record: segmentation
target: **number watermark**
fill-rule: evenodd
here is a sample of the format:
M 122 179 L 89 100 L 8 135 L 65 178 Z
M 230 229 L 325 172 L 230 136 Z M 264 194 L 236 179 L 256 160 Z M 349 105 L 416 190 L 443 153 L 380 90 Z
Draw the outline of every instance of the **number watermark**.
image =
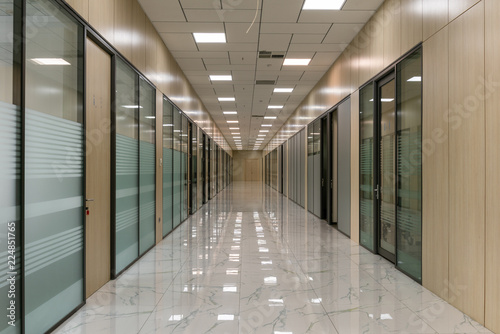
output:
M 7 318 L 9 319 L 8 324 L 11 326 L 15 326 L 16 318 L 16 278 L 17 274 L 16 269 L 16 227 L 15 222 L 9 222 L 7 225 L 8 230 L 7 237 L 7 279 L 8 285 L 7 296 L 9 301 L 7 309 Z

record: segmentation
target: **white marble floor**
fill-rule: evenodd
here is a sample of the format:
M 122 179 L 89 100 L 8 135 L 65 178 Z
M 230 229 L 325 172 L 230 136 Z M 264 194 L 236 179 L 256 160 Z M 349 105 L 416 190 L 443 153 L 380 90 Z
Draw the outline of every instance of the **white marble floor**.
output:
M 110 282 L 88 299 L 85 306 L 58 328 L 55 333 L 119 334 L 184 333 L 256 333 L 277 334 L 332 333 L 492 333 L 397 270 L 388 261 L 363 249 L 333 228 L 269 188 L 258 183 L 234 183 L 191 217 L 115 281 Z

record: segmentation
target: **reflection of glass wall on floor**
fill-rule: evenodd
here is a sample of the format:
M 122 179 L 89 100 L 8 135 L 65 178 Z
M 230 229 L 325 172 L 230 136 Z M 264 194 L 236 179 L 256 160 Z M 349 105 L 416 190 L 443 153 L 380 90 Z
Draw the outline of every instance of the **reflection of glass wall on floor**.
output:
M 26 54 L 25 167 L 25 205 L 24 209 L 25 225 L 25 256 L 24 260 L 25 288 L 25 333 L 43 333 L 51 328 L 72 310 L 78 307 L 84 300 L 83 255 L 83 241 L 84 221 L 83 170 L 83 27 L 67 14 L 57 5 L 49 1 L 27 0 L 26 30 L 38 32 L 26 35 Z M 15 122 L 15 108 L 10 108 L 10 120 Z M 57 59 L 56 64 L 47 65 L 51 60 Z M 17 311 L 20 317 L 22 307 L 18 305 Z M 38 25 L 42 17 L 46 24 Z M 16 131 L 15 126 L 9 131 Z M 15 218 L 15 211 L 10 214 Z

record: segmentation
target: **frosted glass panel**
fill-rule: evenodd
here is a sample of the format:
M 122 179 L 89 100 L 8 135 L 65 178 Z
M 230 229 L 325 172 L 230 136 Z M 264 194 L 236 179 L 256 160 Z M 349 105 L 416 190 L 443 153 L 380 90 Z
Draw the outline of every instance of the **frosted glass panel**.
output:
M 181 167 L 182 189 L 182 200 L 181 221 L 183 221 L 187 218 L 188 214 L 188 137 L 189 139 L 188 130 L 188 121 L 186 117 L 182 114 L 182 125 L 181 140 L 182 144 Z
M 139 210 L 140 214 L 140 255 L 155 244 L 155 235 L 156 183 L 155 170 L 156 164 L 155 141 L 155 113 L 156 115 L 155 104 L 156 94 L 154 89 L 148 83 L 141 79 L 139 90 L 140 109 L 139 107 L 140 141 L 139 153 L 140 155 L 140 206 Z
M 6 274 L 11 271 L 17 273 L 15 283 L 16 290 L 20 292 L 20 274 L 21 270 L 20 263 L 20 235 L 19 231 L 20 223 L 20 182 L 21 132 L 20 109 L 13 105 L 2 102 L 0 102 L 0 155 L 2 158 L 0 161 L 0 187 L 2 190 L 0 193 L 0 244 L 5 245 L 0 252 L 1 258 L 6 260 L 0 265 L 1 274 L 0 277 L 0 305 L 3 310 L 7 310 L 12 299 L 16 305 L 20 305 L 20 294 L 10 299 L 8 293 L 10 286 L 7 280 L 10 275 Z M 5 316 L 0 323 L 0 334 L 9 334 L 20 333 L 20 325 L 19 316 L 11 319 Z M 8 242 L 12 243 L 15 242 L 15 248 L 8 249 Z M 8 233 L 8 226 L 15 235 L 10 235 L 10 240 Z M 15 328 L 7 323 L 14 320 Z M 8 264 L 7 260 L 14 260 L 15 263 Z M 15 267 L 12 268 L 7 266 L 11 264 Z M 14 259 L 7 257 L 13 255 Z
M 136 82 L 137 78 L 135 72 L 121 60 L 117 59 L 116 68 L 116 238 L 116 273 L 119 273 L 137 258 L 139 253 L 139 159 L 138 124 L 138 110 Z
M 173 111 L 172 106 L 166 99 L 163 102 L 163 236 L 166 236 L 173 228 L 172 222 L 173 190 L 173 149 L 172 151 L 173 143 Z
M 83 258 L 84 199 L 83 194 L 83 98 L 83 27 L 67 15 L 55 2 L 27 0 L 26 5 L 26 30 L 38 32 L 26 35 L 26 73 L 25 148 L 25 245 L 24 271 L 25 275 L 25 330 L 26 334 L 46 332 L 84 301 Z M 44 58 L 61 58 L 65 65 L 43 65 Z M 42 17 L 44 24 L 39 24 Z

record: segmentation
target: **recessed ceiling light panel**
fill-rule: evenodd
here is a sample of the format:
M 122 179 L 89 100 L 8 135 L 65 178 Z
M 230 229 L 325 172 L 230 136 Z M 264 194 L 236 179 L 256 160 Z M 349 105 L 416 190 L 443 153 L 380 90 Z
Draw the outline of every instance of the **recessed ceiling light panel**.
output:
M 193 33 L 194 38 L 197 44 L 198 43 L 226 43 L 226 38 L 225 33 Z
M 211 75 L 209 76 L 211 81 L 232 81 L 232 76 L 230 75 Z
M 346 0 L 306 0 L 303 7 L 304 10 L 340 10 L 343 6 Z
M 293 88 L 274 88 L 273 92 L 276 93 L 289 93 L 293 92 Z
M 230 115 L 234 115 L 238 113 L 235 111 L 223 111 L 223 114 Z
M 235 100 L 235 98 L 233 97 L 219 97 L 218 100 L 220 102 L 234 102 Z
M 284 61 L 283 65 L 286 66 L 307 66 L 311 60 L 312 59 L 304 59 L 290 58 L 286 58 Z

